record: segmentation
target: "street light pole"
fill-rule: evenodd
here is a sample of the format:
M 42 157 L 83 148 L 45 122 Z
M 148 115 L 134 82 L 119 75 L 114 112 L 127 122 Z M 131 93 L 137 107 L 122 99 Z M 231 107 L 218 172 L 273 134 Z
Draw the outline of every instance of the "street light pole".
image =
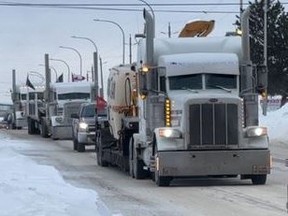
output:
M 263 107 L 262 105 L 263 112 L 262 112 L 265 117 L 267 115 L 268 97 L 267 93 L 268 83 L 268 76 L 267 59 L 267 4 L 268 4 L 267 0 L 264 0 L 264 30 L 263 28 L 264 36 L 264 42 L 263 47 L 264 45 L 263 54 L 263 63 L 265 70 L 266 79 L 265 93 L 265 97 L 263 99 Z
M 81 39 L 90 41 L 93 45 L 95 49 L 96 54 L 93 54 L 93 59 L 94 69 L 94 73 L 95 73 L 93 77 L 93 73 L 92 75 L 92 80 L 94 77 L 94 82 L 96 80 L 98 83 L 98 48 L 95 42 L 91 39 L 87 37 L 73 36 L 70 37 L 76 39 Z
M 56 61 L 64 63 L 66 65 L 68 72 L 68 82 L 70 82 L 70 68 L 66 61 L 60 59 L 56 59 L 50 58 L 51 61 Z
M 82 57 L 80 53 L 77 49 L 70 47 L 63 46 L 59 46 L 59 48 L 65 49 L 69 49 L 72 50 L 78 54 L 80 61 L 80 74 L 82 77 Z
M 55 68 L 50 65 L 49 69 L 51 70 L 51 68 L 54 72 L 56 77 L 56 81 L 57 83 L 58 74 Z M 39 64 L 39 66 L 41 66 L 45 67 L 45 65 L 43 64 Z
M 95 91 L 95 98 L 97 101 L 99 88 L 98 75 L 98 48 L 95 42 L 91 39 L 87 37 L 71 36 L 72 38 L 77 39 L 81 39 L 90 41 L 93 45 L 95 49 L 95 52 L 93 52 L 93 59 L 94 71 L 94 75 Z M 92 75 L 92 80 L 93 78 L 93 73 Z
M 123 58 L 122 62 L 124 66 L 125 62 L 125 34 L 123 28 L 116 22 L 110 20 L 100 19 L 94 19 L 94 21 L 104 22 L 111 23 L 117 26 L 118 26 L 122 33 L 122 37 L 123 53 Z

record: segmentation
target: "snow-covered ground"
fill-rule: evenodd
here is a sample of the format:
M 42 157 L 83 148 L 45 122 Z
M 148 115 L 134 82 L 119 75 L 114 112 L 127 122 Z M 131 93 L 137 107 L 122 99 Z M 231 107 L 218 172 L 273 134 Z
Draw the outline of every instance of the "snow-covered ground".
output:
M 16 152 L 14 146 L 20 146 L 27 145 L 29 148 L 29 143 L 18 140 L 11 140 L 2 133 L 0 136 L 0 196 L 0 215 L 3 216 L 19 215 L 24 216 L 74 216 L 95 216 L 100 215 L 102 216 L 111 215 L 110 211 L 100 199 L 95 191 L 75 187 L 65 182 L 55 168 L 51 166 L 40 165 L 33 161 L 27 157 Z M 269 112 L 267 116 L 263 116 L 260 109 L 260 125 L 267 126 L 269 132 L 270 140 L 275 140 L 288 141 L 288 104 L 276 111 Z
M 111 215 L 105 204 L 101 202 L 96 192 L 92 190 L 83 189 L 75 187 L 65 182 L 61 176 L 55 168 L 51 166 L 40 165 L 30 159 L 29 158 L 18 153 L 14 150 L 16 146 L 21 146 L 24 148 L 29 148 L 29 143 L 24 143 L 20 141 L 11 140 L 3 134 L 0 134 L 0 215 L 3 216 L 73 216 L 103 216 Z

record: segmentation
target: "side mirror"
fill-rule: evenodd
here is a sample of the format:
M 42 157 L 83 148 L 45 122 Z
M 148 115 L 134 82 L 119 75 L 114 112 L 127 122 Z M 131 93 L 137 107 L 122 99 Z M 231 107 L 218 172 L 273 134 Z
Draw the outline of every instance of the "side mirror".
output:
M 71 118 L 75 118 L 78 119 L 79 118 L 78 114 L 74 113 L 72 115 L 71 113 Z

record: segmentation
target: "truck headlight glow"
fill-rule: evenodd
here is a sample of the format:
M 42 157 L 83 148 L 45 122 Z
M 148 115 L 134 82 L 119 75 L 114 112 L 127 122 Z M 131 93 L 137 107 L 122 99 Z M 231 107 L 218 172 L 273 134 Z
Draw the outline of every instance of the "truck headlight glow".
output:
M 80 122 L 82 123 L 79 123 L 79 129 L 84 130 L 86 130 L 88 128 L 88 124 L 84 122 Z
M 267 135 L 267 128 L 265 127 L 253 126 L 249 126 L 251 127 L 247 127 L 245 131 L 247 137 L 258 137 Z
M 56 117 L 55 120 L 56 122 L 61 123 L 62 121 L 62 117 Z
M 179 130 L 170 128 L 160 128 L 159 131 L 159 135 L 160 137 L 171 138 L 181 138 L 181 132 Z

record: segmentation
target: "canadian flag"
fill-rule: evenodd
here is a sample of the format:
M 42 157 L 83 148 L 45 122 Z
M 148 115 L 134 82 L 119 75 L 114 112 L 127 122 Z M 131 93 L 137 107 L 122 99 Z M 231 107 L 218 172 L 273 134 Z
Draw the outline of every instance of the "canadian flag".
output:
M 81 75 L 76 74 L 72 74 L 72 82 L 75 82 L 85 80 L 85 77 Z

